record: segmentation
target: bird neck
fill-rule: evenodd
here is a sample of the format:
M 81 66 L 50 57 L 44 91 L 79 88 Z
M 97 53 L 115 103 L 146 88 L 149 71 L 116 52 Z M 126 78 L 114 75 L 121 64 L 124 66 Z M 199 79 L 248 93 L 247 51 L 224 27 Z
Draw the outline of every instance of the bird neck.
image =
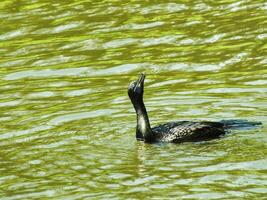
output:
M 148 116 L 145 105 L 144 105 L 143 101 L 138 102 L 140 103 L 134 105 L 136 112 L 137 116 L 137 120 L 136 135 L 137 139 L 143 140 L 146 142 L 151 142 L 154 140 L 154 136 L 150 126 L 150 124 Z

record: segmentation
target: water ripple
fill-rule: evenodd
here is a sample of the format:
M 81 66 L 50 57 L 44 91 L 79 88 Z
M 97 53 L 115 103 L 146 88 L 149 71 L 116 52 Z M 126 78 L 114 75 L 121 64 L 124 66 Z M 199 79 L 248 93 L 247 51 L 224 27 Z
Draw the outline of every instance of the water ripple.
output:
M 36 71 L 38 70 L 32 70 L 17 72 L 9 74 L 4 78 L 7 80 L 14 80 L 26 78 L 33 77 L 37 78 L 38 77 L 42 77 L 61 76 L 73 76 L 78 75 L 87 71 L 88 71 L 88 68 L 84 67 L 80 68 L 74 68 L 64 69 L 54 70 L 48 69 L 42 70 Z
M 262 1 L 205 1 L 201 0 L 173 2 L 167 1 L 158 2 L 148 1 L 98 1 L 46 2 L 38 0 L 30 1 L 5 1 L 0 2 L 1 31 L 0 36 L 0 92 L 1 121 L 0 136 L 1 156 L 0 169 L 1 173 L 0 182 L 0 199 L 148 199 L 244 199 L 265 199 L 267 181 L 266 170 L 266 91 L 266 19 L 267 4 Z M 258 129 L 234 131 L 216 140 L 197 143 L 171 144 L 146 144 L 135 140 L 136 117 L 127 93 L 127 87 L 142 71 L 147 73 L 144 98 L 152 125 L 175 120 L 200 120 L 245 119 L 262 122 L 263 126 Z
M 49 124 L 56 125 L 63 123 L 69 122 L 72 121 L 80 120 L 82 119 L 93 118 L 108 115 L 106 114 L 110 115 L 116 112 L 115 110 L 109 109 L 101 109 L 103 110 L 99 110 L 88 112 L 82 112 L 71 114 L 69 114 L 57 117 L 53 119 L 49 122 Z
M 204 172 L 221 171 L 238 170 L 266 170 L 267 168 L 267 161 L 265 158 L 264 160 L 250 161 L 249 163 L 249 161 L 237 163 L 224 163 L 216 165 L 206 167 L 196 168 L 192 169 L 192 171 L 200 172 Z

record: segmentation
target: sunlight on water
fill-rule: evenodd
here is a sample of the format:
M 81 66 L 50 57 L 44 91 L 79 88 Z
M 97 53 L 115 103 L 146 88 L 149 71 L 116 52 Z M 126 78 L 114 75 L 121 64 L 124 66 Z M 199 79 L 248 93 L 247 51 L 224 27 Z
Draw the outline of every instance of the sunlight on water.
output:
M 0 18 L 2 25 L 0 29 L 0 91 L 1 124 L 0 135 L 1 154 L 0 199 L 12 200 L 19 199 L 168 199 L 266 199 L 267 189 L 266 113 L 267 85 L 267 33 L 267 4 L 263 1 L 225 1 L 159 1 L 155 2 L 141 1 L 124 2 L 115 0 L 109 1 L 88 1 L 48 2 L 39 0 L 29 1 L 2 0 L 0 4 Z M 230 134 L 218 139 L 206 142 L 178 144 L 145 144 L 135 140 L 135 114 L 127 95 L 127 85 L 142 72 L 147 74 L 144 98 L 152 125 L 175 120 L 205 120 L 218 121 L 224 119 L 243 119 L 262 122 L 263 126 L 256 129 L 235 130 Z

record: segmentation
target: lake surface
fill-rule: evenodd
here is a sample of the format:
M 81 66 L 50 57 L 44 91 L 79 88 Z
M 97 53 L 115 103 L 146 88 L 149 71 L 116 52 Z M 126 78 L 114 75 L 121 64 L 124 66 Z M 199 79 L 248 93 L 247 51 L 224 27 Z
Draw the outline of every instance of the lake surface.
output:
M 266 199 L 267 193 L 267 56 L 267 1 L 240 0 L 198 1 L 104 1 L 53 1 L 37 0 L 27 1 L 3 0 L 0 4 L 0 97 L 0 200 L 33 199 L 78 199 L 251 199 Z M 247 130 L 236 130 L 221 138 L 206 142 L 175 144 L 146 144 L 135 140 L 136 115 L 126 93 L 129 82 L 136 79 L 141 72 L 147 73 L 144 98 L 152 125 L 177 120 L 201 120 L 244 119 L 263 122 L 262 128 Z

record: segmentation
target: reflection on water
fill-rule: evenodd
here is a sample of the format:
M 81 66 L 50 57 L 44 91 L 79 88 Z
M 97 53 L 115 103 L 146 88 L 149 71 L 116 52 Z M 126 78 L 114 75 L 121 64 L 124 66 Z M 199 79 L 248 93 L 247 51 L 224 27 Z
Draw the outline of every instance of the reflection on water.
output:
M 200 0 L 192 2 L 184 1 L 177 3 L 169 1 L 148 2 L 94 1 L 57 2 L 4 0 L 0 4 L 0 17 L 2 25 L 0 29 L 0 109 L 0 143 L 1 147 L 0 156 L 0 195 L 1 199 L 116 199 L 158 199 L 174 198 L 187 199 L 264 199 L 267 192 L 266 159 L 266 84 L 266 53 L 267 4 L 262 1 L 220 1 L 208 2 Z M 242 119 L 261 122 L 265 125 L 261 129 L 236 131 L 222 138 L 207 142 L 179 144 L 161 144 L 149 145 L 135 140 L 135 114 L 126 93 L 127 84 L 136 78 L 141 71 L 148 74 L 146 81 L 145 101 L 153 125 L 177 119 L 200 120 Z

